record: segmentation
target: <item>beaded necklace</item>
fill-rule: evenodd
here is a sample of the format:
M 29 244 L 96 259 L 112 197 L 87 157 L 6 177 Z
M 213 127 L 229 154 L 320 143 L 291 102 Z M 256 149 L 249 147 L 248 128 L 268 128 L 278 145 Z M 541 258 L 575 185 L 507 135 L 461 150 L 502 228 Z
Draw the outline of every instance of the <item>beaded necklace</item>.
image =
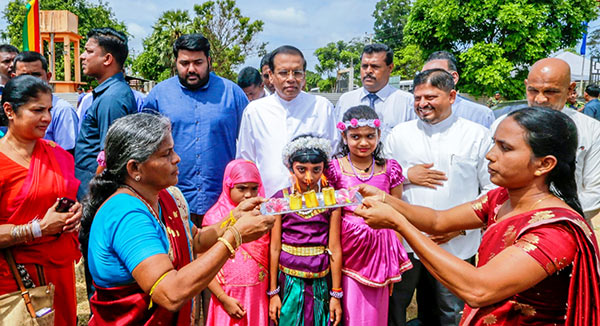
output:
M 361 177 L 357 172 L 351 160 L 350 153 L 348 155 L 348 160 L 352 168 L 355 177 L 364 182 L 369 181 L 374 175 L 375 166 L 374 168 L 375 160 L 374 156 L 372 157 L 371 170 L 369 177 L 365 178 Z

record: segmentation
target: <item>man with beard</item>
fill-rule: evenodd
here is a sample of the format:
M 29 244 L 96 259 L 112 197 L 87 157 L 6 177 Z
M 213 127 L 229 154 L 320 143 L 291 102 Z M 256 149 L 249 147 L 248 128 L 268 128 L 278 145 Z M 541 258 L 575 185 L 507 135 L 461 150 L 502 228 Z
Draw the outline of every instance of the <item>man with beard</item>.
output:
M 443 69 L 431 69 L 419 73 L 414 80 L 414 108 L 419 119 L 402 123 L 395 127 L 384 142 L 384 152 L 386 157 L 396 159 L 402 167 L 407 177 L 404 183 L 403 200 L 411 204 L 423 206 L 438 210 L 448 209 L 462 203 L 476 199 L 480 193 L 485 192 L 495 187 L 490 181 L 485 156 L 491 145 L 491 139 L 488 128 L 460 117 L 451 110 L 456 97 L 452 75 Z M 416 288 L 417 292 L 418 316 L 423 325 L 458 325 L 464 303 L 440 283 L 432 277 L 405 242 L 405 247 L 413 264 L 413 268 L 402 275 L 402 281 L 395 285 L 390 303 L 389 325 L 406 325 L 406 310 Z M 481 236 L 480 230 L 468 230 L 429 237 L 450 253 L 473 264 Z M 447 176 L 447 180 L 442 183 L 427 182 L 427 169 L 422 168 L 423 164 L 431 165 Z
M 307 93 L 302 91 L 305 85 L 306 62 L 301 51 L 294 46 L 284 45 L 274 50 L 271 54 L 269 61 L 270 72 L 269 78 L 276 90 L 274 94 L 251 102 L 244 112 L 238 140 L 237 157 L 255 162 L 260 172 L 267 199 L 281 189 L 290 185 L 290 172 L 281 159 L 284 146 L 290 141 L 300 135 L 310 135 L 330 140 L 334 144 L 338 134 L 335 127 L 336 123 L 332 104 L 323 97 Z
M 123 65 L 128 55 L 127 37 L 123 34 L 111 28 L 92 29 L 88 34 L 88 40 L 81 56 L 83 73 L 94 78 L 100 83 L 93 91 L 93 102 L 81 118 L 80 128 L 75 147 L 75 175 L 81 182 L 77 198 L 81 200 L 88 191 L 88 184 L 97 171 L 98 166 L 97 159 L 98 153 L 104 149 L 104 139 L 109 128 L 113 121 L 125 115 L 138 112 L 134 96 L 122 73 Z
M 147 96 L 143 105 L 143 111 L 156 111 L 172 120 L 172 133 L 175 143 L 174 149 L 182 159 L 179 165 L 179 186 L 188 202 L 192 220 L 199 228 L 204 214 L 217 200 L 222 190 L 222 179 L 226 164 L 236 156 L 236 141 L 243 112 L 248 102 L 246 95 L 236 84 L 211 72 L 210 44 L 202 34 L 188 34 L 180 37 L 175 41 L 173 46 L 177 75 L 156 85 Z
M 384 140 L 388 133 L 399 123 L 411 120 L 416 118 L 411 106 L 412 96 L 410 93 L 398 89 L 388 84 L 389 78 L 394 66 L 393 63 L 393 52 L 387 45 L 381 44 L 370 44 L 365 46 L 361 55 L 361 66 L 360 71 L 363 87 L 343 94 L 339 99 L 336 106 L 336 116 L 340 122 L 344 113 L 350 108 L 361 104 L 369 106 L 375 110 L 383 123 L 381 128 L 382 132 L 381 139 Z
M 547 58 L 537 61 L 530 69 L 528 77 L 525 81 L 527 101 L 529 106 L 545 107 L 562 112 L 571 118 L 577 127 L 578 141 L 578 147 L 576 155 L 576 163 L 575 177 L 578 195 L 585 217 L 588 221 L 600 213 L 600 122 L 582 113 L 567 107 L 566 103 L 569 96 L 575 89 L 576 83 L 571 81 L 571 69 L 566 61 L 556 58 Z M 498 118 L 491 127 L 493 134 L 499 124 L 510 112 L 518 109 L 523 106 L 510 107 L 507 113 Z

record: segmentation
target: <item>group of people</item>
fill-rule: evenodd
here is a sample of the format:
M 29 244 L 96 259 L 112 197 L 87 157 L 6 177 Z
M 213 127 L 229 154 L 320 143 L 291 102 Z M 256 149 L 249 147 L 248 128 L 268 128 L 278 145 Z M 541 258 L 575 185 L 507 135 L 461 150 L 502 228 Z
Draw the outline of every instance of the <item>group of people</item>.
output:
M 573 89 L 569 66 L 560 59 L 542 59 L 532 66 L 525 84 L 527 107 L 508 107 L 497 120 L 490 109 L 469 100 L 455 90 L 460 77 L 454 55 L 444 51 L 434 52 L 414 79 L 412 94 L 388 85 L 393 66 L 393 52 L 386 44 L 368 44 L 361 55 L 361 87 L 344 94 L 335 105 L 323 97 L 305 92 L 306 61 L 300 49 L 285 44 L 264 57 L 260 69 L 242 69 L 236 84 L 211 72 L 210 43 L 200 34 L 184 34 L 172 44 L 177 75 L 158 84 L 140 102 L 124 80 L 123 65 L 128 54 L 126 36 L 108 27 L 90 31 L 81 59 L 84 73 L 99 80 L 83 113 L 60 108 L 48 84 L 47 62 L 41 55 L 29 52 L 15 53 L 7 69 L 13 70 L 3 88 L 1 117 L 8 130 L 0 140 L 0 246 L 12 254 L 26 286 L 56 285 L 55 325 L 76 325 L 74 263 L 84 255 L 92 315 L 89 325 L 192 325 L 203 315 L 207 325 L 407 325 L 406 310 L 416 289 L 419 322 L 424 325 L 505 325 L 526 324 L 597 325 L 600 321 L 600 256 L 590 219 L 600 212 L 600 122 L 565 106 Z M 259 208 L 266 198 L 287 198 L 291 193 L 319 192 L 324 188 L 357 189 L 365 199 L 359 206 L 310 209 L 275 215 L 261 215 Z M 18 290 L 7 260 L 0 258 L 0 295 Z M 210 294 L 204 308 L 200 296 L 206 288 Z

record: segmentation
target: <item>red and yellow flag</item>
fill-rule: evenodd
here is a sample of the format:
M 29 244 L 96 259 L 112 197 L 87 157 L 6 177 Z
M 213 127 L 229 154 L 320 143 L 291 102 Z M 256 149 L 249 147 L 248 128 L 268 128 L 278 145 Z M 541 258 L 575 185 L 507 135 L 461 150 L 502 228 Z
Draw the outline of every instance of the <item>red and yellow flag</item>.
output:
M 23 51 L 30 51 L 41 52 L 40 30 L 39 17 L 39 0 L 30 0 L 26 6 L 27 12 L 25 21 L 23 27 Z

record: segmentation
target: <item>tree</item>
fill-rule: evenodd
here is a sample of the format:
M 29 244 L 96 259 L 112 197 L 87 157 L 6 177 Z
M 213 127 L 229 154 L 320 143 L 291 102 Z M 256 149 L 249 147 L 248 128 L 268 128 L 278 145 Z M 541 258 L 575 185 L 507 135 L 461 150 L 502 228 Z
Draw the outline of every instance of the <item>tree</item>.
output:
M 191 17 L 188 11 L 182 10 L 165 11 L 153 26 L 153 33 L 143 40 L 144 50 L 134 61 L 133 70 L 148 79 L 161 81 L 175 74 L 172 48 L 173 42 L 180 36 L 187 33 L 198 32 L 203 34 L 209 41 L 211 48 L 210 53 L 213 69 L 218 75 L 232 80 L 236 78 L 235 68 L 244 62 L 247 55 L 265 53 L 266 43 L 256 42 L 256 35 L 262 30 L 263 22 L 259 20 L 251 22 L 249 18 L 242 15 L 234 0 L 205 1 L 203 4 L 194 6 L 195 17 Z
M 319 64 L 315 66 L 316 72 L 321 75 L 326 75 L 326 79 L 320 81 L 319 88 L 323 91 L 330 91 L 334 88 L 338 71 L 352 66 L 354 70 L 354 83 L 360 85 L 360 57 L 365 44 L 365 40 L 360 38 L 355 38 L 348 42 L 342 40 L 335 42 L 330 42 L 324 47 L 319 48 L 313 53 L 319 59 Z
M 260 20 L 250 21 L 250 18 L 242 15 L 240 9 L 236 7 L 236 0 L 218 0 L 214 1 L 207 1 L 200 5 L 195 5 L 194 9 L 196 16 L 193 21 L 193 29 L 202 33 L 210 41 L 212 62 L 214 71 L 221 76 L 231 79 L 236 79 L 236 74 L 233 69 L 244 62 L 247 55 L 264 53 L 266 43 L 257 42 L 255 38 L 257 34 L 263 30 L 263 22 Z
M 581 37 L 584 29 L 581 22 L 593 20 L 597 16 L 595 0 L 557 0 L 549 1 L 527 0 L 481 0 L 475 1 L 453 0 L 416 0 L 404 30 L 405 43 L 419 45 L 424 51 L 424 57 L 437 50 L 446 50 L 455 53 L 462 71 L 459 89 L 472 95 L 490 95 L 498 89 L 508 98 L 522 98 L 524 93 L 523 80 L 529 65 L 559 49 L 573 47 Z
M 599 28 L 588 33 L 587 38 L 586 55 L 596 56 L 600 56 L 600 28 Z M 575 53 L 579 54 L 579 48 L 575 50 Z
M 408 45 L 403 47 L 398 50 L 394 51 L 394 68 L 391 75 L 394 76 L 400 75 L 402 79 L 413 79 L 416 73 L 419 72 L 424 64 L 423 53 L 422 49 L 417 45 Z
M 132 66 L 133 73 L 138 73 L 144 78 L 157 81 L 161 81 L 174 75 L 175 72 L 174 61 L 172 50 L 174 41 L 179 37 L 184 34 L 192 32 L 191 21 L 188 11 L 182 10 L 171 10 L 163 13 L 153 26 L 153 33 L 148 37 L 143 40 L 143 46 L 145 50 L 138 56 L 135 59 Z
M 381 0 L 377 2 L 374 12 L 371 14 L 375 19 L 374 25 L 375 37 L 376 41 L 387 45 L 393 49 L 400 49 L 403 44 L 403 30 L 411 10 L 411 0 Z
M 78 34 L 85 36 L 92 28 L 109 27 L 127 33 L 126 27 L 124 23 L 116 19 L 114 13 L 108 3 L 100 0 L 96 3 L 86 0 L 44 0 L 40 2 L 40 10 L 67 10 L 73 13 L 79 17 Z M 7 23 L 7 29 L 1 32 L 1 37 L 10 43 L 22 49 L 22 29 L 26 13 L 26 0 L 12 0 L 7 3 L 2 12 L 3 18 Z M 56 64 L 57 66 L 56 72 L 58 80 L 64 78 L 64 73 L 62 67 L 64 67 L 63 56 L 63 47 L 55 47 Z M 93 81 L 89 77 L 83 76 L 84 81 Z M 83 51 L 84 44 L 82 42 L 80 51 Z M 44 53 L 45 57 L 49 57 L 49 53 Z M 75 58 L 71 56 L 72 60 L 79 60 L 79 58 Z

